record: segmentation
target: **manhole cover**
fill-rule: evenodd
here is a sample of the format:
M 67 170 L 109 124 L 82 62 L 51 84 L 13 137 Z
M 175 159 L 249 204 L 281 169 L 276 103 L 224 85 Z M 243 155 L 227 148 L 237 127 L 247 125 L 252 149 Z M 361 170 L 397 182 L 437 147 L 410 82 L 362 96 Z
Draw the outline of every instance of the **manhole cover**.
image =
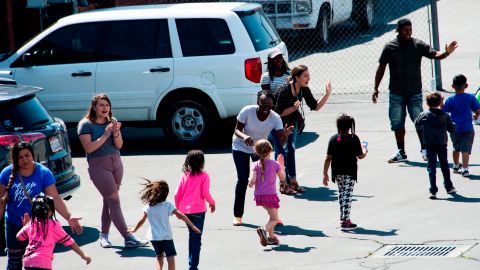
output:
M 372 255 L 373 258 L 379 258 L 402 257 L 457 257 L 468 250 L 474 246 L 472 245 L 458 245 L 454 244 L 440 245 L 423 245 L 419 244 L 417 245 L 386 245 L 381 248 Z

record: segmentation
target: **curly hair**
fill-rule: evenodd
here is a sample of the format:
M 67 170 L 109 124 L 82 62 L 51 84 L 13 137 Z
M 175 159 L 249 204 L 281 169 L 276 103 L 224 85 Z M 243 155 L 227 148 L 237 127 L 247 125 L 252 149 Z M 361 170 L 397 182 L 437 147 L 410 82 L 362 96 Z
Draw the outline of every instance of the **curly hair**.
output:
M 140 199 L 142 202 L 151 206 L 161 203 L 165 201 L 168 195 L 169 191 L 169 187 L 167 182 L 163 180 L 161 180 L 153 181 L 145 178 L 141 178 L 147 182 L 142 184 L 144 187 L 140 193 L 141 194 Z
M 33 198 L 32 203 L 32 225 L 34 225 L 34 229 L 33 234 L 37 234 L 43 230 L 43 239 L 47 238 L 48 232 L 48 223 L 49 219 L 55 219 L 55 212 L 54 199 L 51 197 L 46 195 L 42 192 Z M 49 212 L 53 213 L 51 217 L 49 217 Z

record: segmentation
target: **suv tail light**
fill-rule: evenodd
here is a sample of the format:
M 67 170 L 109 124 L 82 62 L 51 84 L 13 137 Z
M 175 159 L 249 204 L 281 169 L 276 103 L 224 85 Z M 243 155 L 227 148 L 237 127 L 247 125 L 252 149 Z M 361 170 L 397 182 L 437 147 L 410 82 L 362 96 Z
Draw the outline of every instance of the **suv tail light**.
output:
M 40 133 L 27 133 L 23 134 L 14 134 L 0 135 L 0 145 L 3 146 L 13 146 L 15 143 L 23 141 L 28 142 L 32 142 L 37 140 L 38 139 L 42 139 L 47 137 L 44 134 Z
M 262 69 L 261 60 L 259 57 L 255 58 L 245 59 L 245 77 L 249 80 L 255 83 L 260 83 L 262 73 Z

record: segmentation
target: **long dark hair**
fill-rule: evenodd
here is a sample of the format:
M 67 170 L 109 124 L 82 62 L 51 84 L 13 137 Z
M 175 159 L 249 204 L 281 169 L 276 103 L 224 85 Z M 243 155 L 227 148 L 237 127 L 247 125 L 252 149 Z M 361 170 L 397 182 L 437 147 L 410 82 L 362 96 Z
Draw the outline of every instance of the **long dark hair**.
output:
M 11 155 L 12 169 L 10 177 L 6 187 L 7 192 L 13 185 L 15 177 L 19 169 L 19 155 L 20 151 L 27 149 L 31 154 L 33 159 L 34 153 L 33 148 L 29 143 L 25 142 L 21 141 L 23 142 L 19 142 L 15 143 L 11 149 L 10 153 Z
M 355 134 L 355 122 L 354 118 L 344 113 L 342 113 L 337 117 L 336 122 L 338 133 L 344 132 L 348 132 L 351 128 L 352 131 L 352 134 Z
M 267 68 L 271 82 L 275 76 L 274 77 L 275 72 L 275 68 L 273 64 L 273 58 L 268 58 L 267 67 Z M 283 62 L 281 67 L 280 70 L 282 72 L 282 76 L 284 74 L 289 74 L 287 73 L 291 70 L 290 69 L 287 64 L 282 55 L 282 58 Z
M 33 234 L 37 234 L 43 230 L 43 239 L 45 239 L 48 234 L 48 223 L 49 219 L 55 219 L 56 221 L 55 214 L 55 210 L 54 201 L 52 197 L 46 195 L 42 192 L 33 198 L 32 203 L 32 219 L 31 221 L 34 226 Z M 49 218 L 49 214 L 50 210 L 52 212 L 52 216 L 53 217 Z
M 191 175 L 195 175 L 201 173 L 204 167 L 204 161 L 205 163 L 204 157 L 204 153 L 200 150 L 192 150 L 187 153 L 187 155 L 185 161 L 183 165 L 182 171 L 190 173 Z
M 107 101 L 110 107 L 110 111 L 108 117 L 109 115 L 109 120 L 112 119 L 113 114 L 112 111 L 112 107 L 111 102 L 109 98 L 106 94 L 101 93 L 99 94 L 94 95 L 91 101 L 91 104 L 87 113 L 85 116 L 88 120 L 93 121 L 95 120 L 97 116 L 95 111 L 94 108 L 100 100 L 104 100 Z
M 168 195 L 169 191 L 169 187 L 167 182 L 163 180 L 153 181 L 143 178 L 147 182 L 141 185 L 145 186 L 144 187 L 140 193 L 141 193 L 140 199 L 142 202 L 151 206 L 161 203 L 165 201 Z

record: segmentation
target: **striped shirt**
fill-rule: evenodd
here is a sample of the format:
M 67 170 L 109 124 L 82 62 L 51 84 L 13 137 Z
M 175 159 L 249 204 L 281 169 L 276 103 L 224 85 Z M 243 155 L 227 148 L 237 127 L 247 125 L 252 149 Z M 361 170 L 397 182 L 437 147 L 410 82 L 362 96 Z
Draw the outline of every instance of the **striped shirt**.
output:
M 252 168 L 252 172 L 256 174 L 256 181 L 254 195 L 272 195 L 276 194 L 276 183 L 277 173 L 280 169 L 280 165 L 274 160 L 267 159 L 269 160 L 265 160 L 265 166 L 263 175 L 262 179 L 262 174 L 261 161 L 259 160 L 253 163 L 251 167 Z
M 265 72 L 261 77 L 261 80 L 260 85 L 269 85 L 272 92 L 273 93 L 275 93 L 278 87 L 284 83 L 288 81 L 288 76 L 289 78 L 290 74 L 286 73 L 279 77 L 274 76 L 272 81 L 269 75 L 269 72 Z

